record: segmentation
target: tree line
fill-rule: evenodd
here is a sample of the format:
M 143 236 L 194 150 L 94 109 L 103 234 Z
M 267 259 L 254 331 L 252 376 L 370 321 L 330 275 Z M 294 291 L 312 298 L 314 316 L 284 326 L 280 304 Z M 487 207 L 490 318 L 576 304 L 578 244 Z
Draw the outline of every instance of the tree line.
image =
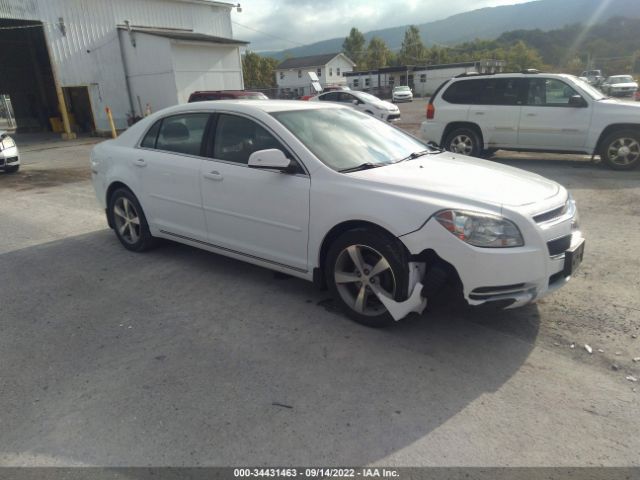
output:
M 384 67 L 406 65 L 427 65 L 466 62 L 487 59 L 504 60 L 506 71 L 517 71 L 530 68 L 578 74 L 588 68 L 602 68 L 608 75 L 640 72 L 640 19 L 622 18 L 615 17 L 606 22 L 588 27 L 580 24 L 570 25 L 552 31 L 532 30 L 519 30 L 507 32 L 494 40 L 477 40 L 453 46 L 435 45 L 428 47 L 424 44 L 420 30 L 417 26 L 411 25 L 406 30 L 400 47 L 390 48 L 382 38 L 374 36 L 367 42 L 363 34 L 354 26 L 342 44 L 342 51 L 357 64 L 355 69 L 359 71 L 380 69 Z M 247 51 L 243 57 L 243 70 L 246 86 L 253 88 L 270 88 L 276 86 L 275 71 L 279 61 Z

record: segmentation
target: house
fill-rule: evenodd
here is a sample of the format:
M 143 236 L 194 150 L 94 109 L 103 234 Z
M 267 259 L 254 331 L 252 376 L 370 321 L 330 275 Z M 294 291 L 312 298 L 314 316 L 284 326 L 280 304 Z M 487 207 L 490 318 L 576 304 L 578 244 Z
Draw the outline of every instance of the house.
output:
M 282 94 L 289 92 L 295 96 L 303 95 L 311 93 L 311 81 L 308 73 L 316 73 L 320 84 L 323 88 L 329 85 L 346 85 L 346 81 L 345 74 L 353 71 L 355 63 L 343 53 L 331 53 L 318 55 L 286 59 L 276 67 L 275 71 L 278 88 Z
M 410 86 L 416 96 L 430 96 L 445 81 L 457 75 L 470 72 L 487 73 L 497 73 L 503 71 L 506 62 L 498 60 L 482 60 L 478 61 L 424 66 L 398 66 L 382 68 L 378 70 L 351 72 L 346 74 L 347 85 L 353 90 L 370 91 L 374 94 L 389 98 L 393 86 L 404 85 Z
M 38 131 L 63 129 L 68 138 L 79 132 L 105 132 L 110 130 L 106 109 L 111 110 L 117 129 L 125 129 L 130 119 L 186 100 L 189 92 L 196 90 L 243 89 L 243 82 L 240 49 L 247 43 L 233 38 L 231 11 L 237 4 L 207 0 L 1 0 L 0 5 L 0 48 L 4 73 L 0 77 L 0 93 L 8 95 L 14 110 L 18 129 Z

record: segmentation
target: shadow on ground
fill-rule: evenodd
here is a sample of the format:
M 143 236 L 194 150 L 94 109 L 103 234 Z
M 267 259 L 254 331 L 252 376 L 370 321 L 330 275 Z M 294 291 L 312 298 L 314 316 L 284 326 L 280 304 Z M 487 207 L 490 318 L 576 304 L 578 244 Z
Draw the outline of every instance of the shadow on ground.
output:
M 248 459 L 255 465 L 347 465 L 372 463 L 419 440 L 484 394 L 498 390 L 526 361 L 538 331 L 539 316 L 535 305 L 511 312 L 473 311 L 463 308 L 440 308 L 423 317 L 410 319 L 386 330 L 371 330 L 353 323 L 328 308 L 325 293 L 300 280 L 275 276 L 269 271 L 185 246 L 168 244 L 144 255 L 125 251 L 107 230 L 0 255 L 0 282 L 3 286 L 0 322 L 1 408 L 0 455 L 16 463 L 37 461 L 110 466 L 131 465 L 245 465 Z

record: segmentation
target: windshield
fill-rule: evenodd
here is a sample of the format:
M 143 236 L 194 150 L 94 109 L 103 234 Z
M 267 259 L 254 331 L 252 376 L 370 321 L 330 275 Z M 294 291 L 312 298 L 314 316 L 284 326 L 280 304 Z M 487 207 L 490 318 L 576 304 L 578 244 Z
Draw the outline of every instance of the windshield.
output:
M 331 168 L 338 171 L 357 167 L 367 162 L 375 166 L 386 165 L 407 157 L 413 153 L 430 149 L 427 145 L 396 128 L 365 114 L 348 108 L 311 109 L 277 112 L 271 114 L 305 145 L 318 159 Z
M 615 76 L 610 78 L 609 83 L 613 84 L 620 83 L 633 83 L 634 81 L 632 77 L 630 76 Z
M 407 86 L 397 86 L 399 87 L 395 87 L 394 90 L 399 91 L 408 91 L 411 89 Z
M 607 97 L 600 91 L 592 86 L 587 82 L 579 78 L 574 76 L 570 76 L 571 80 L 577 84 L 588 96 L 595 100 L 601 100 Z

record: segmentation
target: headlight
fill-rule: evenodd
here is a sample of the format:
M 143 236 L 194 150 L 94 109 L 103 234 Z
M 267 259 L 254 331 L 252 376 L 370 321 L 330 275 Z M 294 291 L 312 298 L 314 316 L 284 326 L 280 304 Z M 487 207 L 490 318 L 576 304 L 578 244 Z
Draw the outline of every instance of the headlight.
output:
M 435 215 L 436 220 L 445 228 L 458 238 L 463 241 L 473 246 L 491 248 L 516 247 L 523 246 L 524 242 L 521 234 L 517 226 L 512 222 L 501 217 L 487 214 L 456 210 L 446 210 L 440 212 Z

